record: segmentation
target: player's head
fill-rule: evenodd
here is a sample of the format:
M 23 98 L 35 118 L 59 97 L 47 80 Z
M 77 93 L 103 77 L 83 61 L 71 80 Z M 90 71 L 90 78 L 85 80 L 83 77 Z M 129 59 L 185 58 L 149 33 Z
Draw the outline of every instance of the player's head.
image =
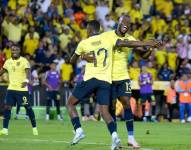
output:
M 124 15 L 120 17 L 119 20 L 118 27 L 117 28 L 118 32 L 122 33 L 120 34 L 125 34 L 129 31 L 131 22 L 130 21 L 130 16 L 128 15 Z
M 142 66 L 141 71 L 142 69 L 142 73 L 147 73 L 147 66 Z
M 54 62 L 53 61 L 50 65 L 50 69 L 54 71 L 56 70 L 56 65 L 58 65 Z
M 11 48 L 11 55 L 13 59 L 16 59 L 20 57 L 21 49 L 19 45 L 15 43 L 12 43 Z
M 92 20 L 88 22 L 87 28 L 87 32 L 88 36 L 90 36 L 94 35 L 99 34 L 100 30 L 100 23 L 96 20 Z

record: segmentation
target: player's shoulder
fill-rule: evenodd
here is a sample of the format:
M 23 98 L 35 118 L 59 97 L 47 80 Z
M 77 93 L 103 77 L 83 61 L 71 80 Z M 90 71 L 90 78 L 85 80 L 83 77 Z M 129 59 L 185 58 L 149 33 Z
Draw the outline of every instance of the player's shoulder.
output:
M 109 37 L 117 35 L 115 34 L 115 30 L 110 30 L 112 31 L 107 31 L 102 33 L 101 36 L 105 37 Z
M 28 62 L 28 61 L 25 57 L 21 56 L 20 59 L 20 61 L 24 62 Z
M 5 61 L 7 63 L 12 61 L 12 58 L 10 58 Z

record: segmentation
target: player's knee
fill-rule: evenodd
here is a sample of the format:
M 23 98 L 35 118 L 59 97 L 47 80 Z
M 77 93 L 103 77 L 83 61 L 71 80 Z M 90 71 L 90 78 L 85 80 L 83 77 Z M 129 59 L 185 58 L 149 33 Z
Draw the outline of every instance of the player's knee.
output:
M 70 96 L 66 104 L 67 107 L 70 107 L 75 105 L 78 104 L 79 100 L 74 97 L 75 96 Z
M 121 100 L 121 102 L 124 108 L 126 109 L 132 107 L 130 106 L 130 102 L 129 98 L 125 98 Z

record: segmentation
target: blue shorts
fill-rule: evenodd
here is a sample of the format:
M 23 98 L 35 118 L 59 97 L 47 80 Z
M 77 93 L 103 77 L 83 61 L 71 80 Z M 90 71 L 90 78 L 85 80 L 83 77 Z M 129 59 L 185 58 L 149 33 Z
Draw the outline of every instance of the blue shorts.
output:
M 110 98 L 111 84 L 110 84 L 107 82 L 99 80 L 95 78 L 93 78 L 86 81 L 83 81 L 77 84 L 72 93 L 72 95 L 80 101 L 82 101 L 86 99 L 92 95 L 92 93 L 95 93 L 96 97 L 96 102 L 101 105 L 109 105 L 110 101 Z
M 111 90 L 112 94 L 112 100 L 116 100 L 118 98 L 122 96 L 126 96 L 131 97 L 131 82 L 128 78 L 127 80 L 115 81 L 112 82 Z
M 144 103 L 148 100 L 149 103 L 153 101 L 154 101 L 154 94 L 152 93 L 140 93 L 140 98 L 142 103 Z
M 58 91 L 46 91 L 47 99 L 48 100 L 60 100 L 60 96 Z
M 29 92 L 27 91 L 19 91 L 11 90 L 7 90 L 6 96 L 5 99 L 5 104 L 12 106 L 15 106 L 16 104 L 20 106 L 28 105 L 30 100 Z

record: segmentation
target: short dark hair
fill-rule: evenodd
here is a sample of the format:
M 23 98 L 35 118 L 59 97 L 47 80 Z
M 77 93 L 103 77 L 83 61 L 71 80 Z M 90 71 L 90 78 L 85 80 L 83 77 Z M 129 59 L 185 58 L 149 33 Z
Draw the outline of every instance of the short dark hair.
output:
M 88 25 L 94 29 L 92 30 L 96 30 L 94 31 L 98 32 L 100 31 L 100 25 L 99 21 L 95 20 L 92 20 L 88 22 Z

